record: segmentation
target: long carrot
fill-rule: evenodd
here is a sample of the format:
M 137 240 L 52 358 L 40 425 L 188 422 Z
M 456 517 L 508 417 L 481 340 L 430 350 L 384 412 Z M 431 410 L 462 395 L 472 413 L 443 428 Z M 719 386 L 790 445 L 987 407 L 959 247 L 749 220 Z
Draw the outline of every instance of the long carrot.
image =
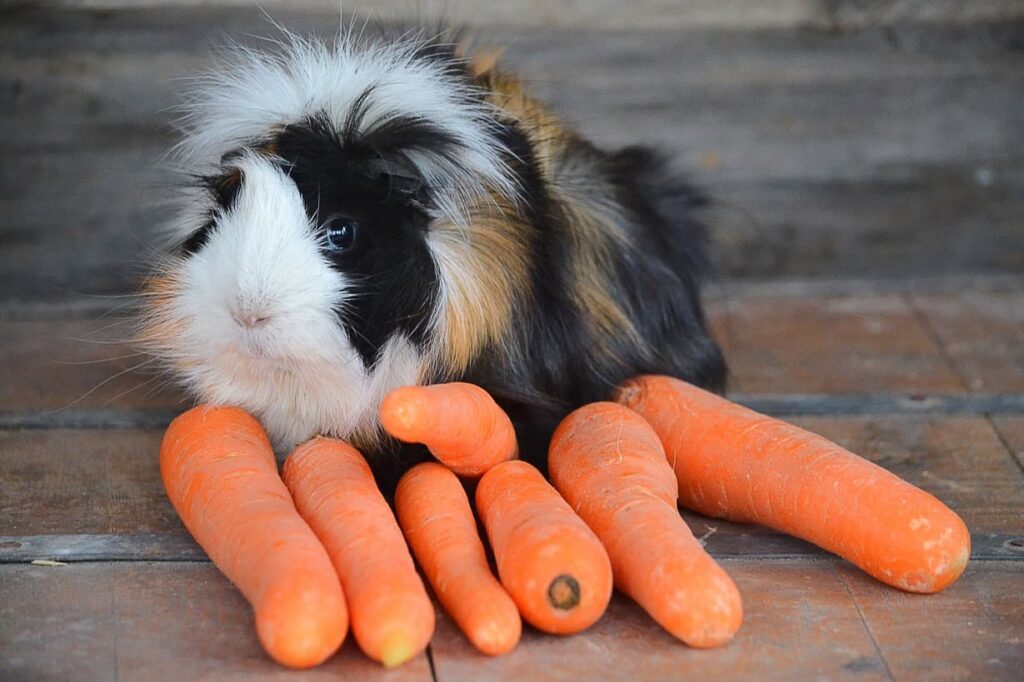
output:
M 881 581 L 907 591 L 929 593 L 940 591 L 957 579 L 964 570 L 970 554 L 970 534 L 961 519 L 938 499 L 820 436 L 760 414 L 675 378 L 645 375 L 621 386 L 616 400 L 642 414 L 659 435 L 678 478 L 680 504 L 702 513 L 743 522 L 756 522 L 809 541 L 848 560 Z
M 613 586 L 611 568 L 607 553 L 596 536 L 535 468 L 523 461 L 511 461 L 494 466 L 480 479 L 476 494 L 476 503 L 493 549 L 501 582 L 515 601 L 523 617 L 538 629 L 555 634 L 569 634 L 581 631 L 598 620 L 607 607 Z
M 347 634 L 348 616 L 341 585 L 324 547 L 296 510 L 279 474 L 270 442 L 257 420 L 239 409 L 199 406 L 177 417 L 168 427 L 160 448 L 160 469 L 168 497 L 187 528 L 215 564 L 245 596 L 254 609 L 257 634 L 265 650 L 281 664 L 297 668 L 316 666 L 338 649 Z
M 705 551 L 677 512 L 677 483 L 657 435 L 642 417 L 617 403 L 601 402 L 584 406 L 567 416 L 555 431 L 549 449 L 549 476 L 558 490 L 601 539 L 611 559 L 615 585 L 641 605 L 666 630 L 691 646 L 705 648 L 723 645 L 731 639 L 742 623 L 742 603 L 737 587 L 721 567 Z
M 359 452 L 344 442 L 328 438 L 316 438 L 299 446 L 288 456 L 283 469 L 284 480 L 294 499 L 296 506 L 325 546 L 345 590 L 351 617 L 353 634 L 364 653 L 388 667 L 400 665 L 423 651 L 431 639 L 435 623 L 434 610 L 393 514 L 377 486 L 367 462 Z
M 521 620 L 515 603 L 491 572 L 466 492 L 454 473 L 439 463 L 425 462 L 410 469 L 400 480 L 395 493 L 395 506 L 398 519 L 413 552 L 443 606 L 477 649 L 491 656 L 510 652 L 520 640 Z
M 437 459 L 461 476 L 480 476 L 495 464 L 515 458 L 517 454 L 516 436 L 511 421 L 485 390 L 473 384 L 456 383 L 402 387 L 390 393 L 383 401 L 380 410 L 381 423 L 388 433 L 399 440 L 424 444 Z

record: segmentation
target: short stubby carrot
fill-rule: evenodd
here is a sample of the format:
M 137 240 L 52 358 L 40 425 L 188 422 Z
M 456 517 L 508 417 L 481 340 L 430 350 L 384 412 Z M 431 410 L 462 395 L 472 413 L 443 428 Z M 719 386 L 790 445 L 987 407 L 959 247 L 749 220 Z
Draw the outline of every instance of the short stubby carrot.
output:
M 456 382 L 436 385 L 402 387 L 390 393 L 383 401 L 380 410 L 381 423 L 386 432 L 398 440 L 424 444 L 438 460 L 461 476 L 479 477 L 495 464 L 515 458 L 518 451 L 515 432 L 510 419 L 485 390 L 473 384 Z
M 265 650 L 282 665 L 304 669 L 321 663 L 339 648 L 347 633 L 348 615 L 341 585 L 326 550 L 297 511 L 279 474 L 270 442 L 260 424 L 251 416 L 236 408 L 199 406 L 177 417 L 167 429 L 160 448 L 160 469 L 168 497 L 190 533 L 212 560 L 253 606 L 258 637 Z
M 553 634 L 572 634 L 583 630 L 598 620 L 607 607 L 613 586 L 610 560 L 598 538 L 535 468 L 523 461 L 510 461 L 495 466 L 480 479 L 476 493 L 476 503 L 494 553 L 501 582 L 515 601 L 523 618 L 536 628 Z
M 677 511 L 677 482 L 656 433 L 638 413 L 615 403 L 601 402 L 584 406 L 568 415 L 555 430 L 549 449 L 549 476 L 558 490 L 601 539 L 611 559 L 615 585 L 642 606 L 666 630 L 689 645 L 700 648 L 719 646 L 729 642 L 742 623 L 742 601 L 736 585 L 700 544 Z
M 962 520 L 938 499 L 822 437 L 776 419 L 770 418 L 679 380 L 663 376 L 641 376 L 620 387 L 616 400 L 644 416 L 660 437 L 678 479 L 680 504 L 705 514 L 743 522 L 756 522 L 807 540 L 854 563 L 881 582 L 912 592 L 930 593 L 942 590 L 962 575 L 970 555 L 970 535 Z
M 379 490 L 368 464 L 360 452 L 341 440 L 319 437 L 298 446 L 285 461 L 282 475 L 298 509 L 326 548 L 344 588 L 350 613 L 353 633 L 363 653 L 389 667 L 400 665 L 423 651 L 431 639 L 435 623 L 435 613 L 393 513 Z
M 432 462 L 424 462 L 410 469 L 399 481 L 395 494 L 395 507 L 399 522 L 417 560 L 443 606 L 477 649 L 491 656 L 510 652 L 520 640 L 521 620 L 516 605 L 491 571 L 466 492 L 455 474 L 443 465 Z

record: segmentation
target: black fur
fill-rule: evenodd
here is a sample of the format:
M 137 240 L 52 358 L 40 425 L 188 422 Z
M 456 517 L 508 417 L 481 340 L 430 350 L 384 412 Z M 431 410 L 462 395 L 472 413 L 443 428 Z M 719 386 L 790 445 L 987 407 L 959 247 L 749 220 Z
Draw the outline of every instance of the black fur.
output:
M 190 255 L 199 251 L 207 242 L 215 223 L 215 213 L 229 210 L 234 204 L 241 186 L 241 175 L 236 169 L 221 175 L 203 176 L 196 178 L 197 185 L 206 189 L 215 200 L 216 208 L 208 217 L 204 224 L 185 240 L 181 246 L 182 255 Z
M 427 324 L 437 295 L 437 274 L 424 240 L 429 219 L 423 203 L 429 201 L 411 168 L 402 163 L 399 150 L 435 145 L 442 148 L 447 141 L 435 135 L 430 125 L 413 120 L 392 120 L 386 130 L 356 139 L 344 132 L 336 135 L 322 119 L 314 118 L 304 124 L 284 128 L 273 141 L 273 148 L 300 190 L 308 213 L 320 227 L 330 216 L 340 214 L 353 218 L 359 226 L 354 248 L 330 256 L 334 267 L 354 280 L 356 287 L 349 306 L 339 313 L 351 341 L 367 367 L 373 367 L 384 344 L 395 334 L 403 334 L 418 346 L 426 342 Z

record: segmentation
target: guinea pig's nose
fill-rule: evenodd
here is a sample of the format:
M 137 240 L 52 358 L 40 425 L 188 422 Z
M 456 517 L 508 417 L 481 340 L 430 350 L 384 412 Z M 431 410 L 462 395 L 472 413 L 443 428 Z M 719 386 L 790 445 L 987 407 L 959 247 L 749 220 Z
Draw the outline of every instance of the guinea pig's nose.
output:
M 235 309 L 231 311 L 231 316 L 238 325 L 248 328 L 257 328 L 263 326 L 270 320 L 270 316 L 266 313 Z

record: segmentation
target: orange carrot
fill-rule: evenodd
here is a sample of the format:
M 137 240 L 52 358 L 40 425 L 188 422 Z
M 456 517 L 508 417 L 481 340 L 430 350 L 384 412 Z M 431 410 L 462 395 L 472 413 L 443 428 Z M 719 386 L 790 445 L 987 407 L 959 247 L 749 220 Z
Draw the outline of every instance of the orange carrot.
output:
M 756 522 L 804 539 L 847 559 L 884 583 L 912 592 L 937 593 L 957 579 L 964 570 L 970 554 L 970 534 L 960 518 L 936 498 L 818 435 L 760 414 L 676 379 L 662 376 L 644 376 L 625 383 L 616 399 L 644 416 L 659 435 L 678 479 L 680 504 L 703 513 L 743 522 Z
M 516 458 L 517 452 L 516 436 L 511 422 L 505 413 L 484 389 L 469 383 L 450 383 L 425 386 L 413 386 L 400 388 L 390 393 L 381 404 L 380 417 L 385 431 L 401 441 L 423 443 L 437 459 L 461 476 L 479 476 L 498 463 Z
M 595 535 L 536 469 L 525 462 L 513 461 L 496 465 L 480 479 L 476 494 L 476 503 L 493 549 L 501 582 L 515 601 L 523 617 L 538 629 L 557 634 L 569 634 L 581 631 L 597 621 L 606 609 L 612 590 L 612 573 L 608 555 Z
M 726 644 L 742 623 L 742 605 L 739 591 L 724 570 L 706 553 L 676 510 L 677 483 L 657 435 L 640 415 L 616 403 L 602 402 L 584 406 L 566 417 L 554 433 L 549 450 L 549 474 L 554 485 L 602 541 L 610 557 L 616 586 L 640 604 L 668 632 L 693 647 L 706 648 Z
M 279 474 L 270 442 L 257 420 L 239 409 L 199 406 L 177 417 L 167 429 L 160 448 L 160 469 L 168 497 L 190 533 L 254 608 L 257 634 L 265 650 L 280 664 L 304 669 L 321 663 L 339 648 L 347 633 L 348 615 L 339 579 L 322 544 L 296 510 Z
M 401 479 L 395 492 L 395 505 L 398 519 L 412 550 L 443 606 L 474 645 L 484 653 L 496 656 L 511 651 L 520 640 L 521 620 L 515 603 L 491 572 L 466 492 L 454 473 L 438 463 L 424 462 L 410 469 Z
M 434 610 L 393 514 L 377 486 L 367 462 L 357 450 L 342 441 L 320 437 L 302 444 L 289 455 L 284 465 L 283 477 L 299 511 L 325 546 L 345 590 L 351 617 L 353 634 L 364 653 L 388 667 L 400 665 L 423 651 L 431 639 L 435 622 Z

